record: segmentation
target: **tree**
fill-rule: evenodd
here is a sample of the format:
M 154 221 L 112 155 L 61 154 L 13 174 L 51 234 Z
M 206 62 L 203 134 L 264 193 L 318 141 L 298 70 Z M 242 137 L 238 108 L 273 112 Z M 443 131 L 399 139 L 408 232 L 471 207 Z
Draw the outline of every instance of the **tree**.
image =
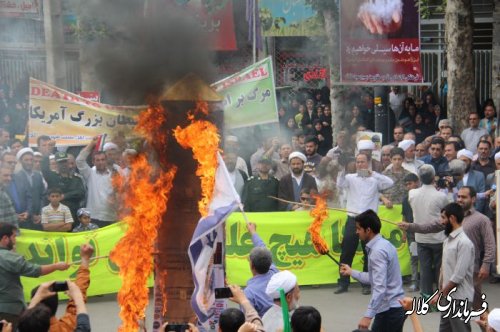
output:
M 500 3 L 498 2 L 494 2 L 493 23 L 493 52 L 492 81 L 492 97 L 495 102 L 497 106 L 497 113 L 500 109 Z M 497 127 L 497 136 L 500 128 Z
M 311 5 L 318 13 L 322 13 L 326 37 L 330 72 L 330 80 L 331 84 L 330 93 L 330 97 L 332 116 L 332 129 L 333 141 L 336 142 L 337 133 L 341 130 L 341 112 L 343 108 L 342 99 L 342 88 L 338 84 L 340 81 L 340 51 L 339 40 L 340 36 L 339 27 L 339 8 L 336 6 L 335 1 L 327 0 L 307 0 L 307 3 Z
M 456 131 L 461 132 L 463 128 L 467 127 L 467 120 L 469 113 L 476 110 L 474 78 L 473 55 L 473 23 L 472 0 L 447 0 L 445 15 L 446 37 L 447 67 L 448 95 L 447 100 L 448 116 L 451 120 Z

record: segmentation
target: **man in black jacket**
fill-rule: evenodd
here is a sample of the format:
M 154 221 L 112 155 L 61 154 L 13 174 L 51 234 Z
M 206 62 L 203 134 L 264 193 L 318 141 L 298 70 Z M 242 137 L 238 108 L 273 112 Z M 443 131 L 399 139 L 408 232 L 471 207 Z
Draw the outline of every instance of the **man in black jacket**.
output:
M 278 197 L 285 200 L 300 203 L 300 194 L 303 189 L 307 189 L 309 190 L 313 189 L 317 191 L 317 187 L 315 179 L 311 176 L 304 172 L 304 165 L 307 160 L 306 156 L 300 152 L 294 152 L 289 155 L 289 165 L 291 173 L 282 177 L 279 184 L 279 188 Z M 289 211 L 293 211 L 299 208 L 301 205 L 293 204 L 280 203 L 280 210 Z

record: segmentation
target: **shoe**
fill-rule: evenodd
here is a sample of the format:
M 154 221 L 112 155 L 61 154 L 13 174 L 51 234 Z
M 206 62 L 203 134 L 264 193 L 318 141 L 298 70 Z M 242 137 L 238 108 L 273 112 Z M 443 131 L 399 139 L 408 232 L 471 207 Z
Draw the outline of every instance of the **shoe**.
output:
M 337 288 L 338 289 L 334 291 L 334 294 L 340 294 L 348 292 L 348 287 L 344 286 L 340 286 Z
M 367 286 L 363 286 L 362 289 L 362 294 L 365 295 L 370 295 L 371 293 L 371 287 Z

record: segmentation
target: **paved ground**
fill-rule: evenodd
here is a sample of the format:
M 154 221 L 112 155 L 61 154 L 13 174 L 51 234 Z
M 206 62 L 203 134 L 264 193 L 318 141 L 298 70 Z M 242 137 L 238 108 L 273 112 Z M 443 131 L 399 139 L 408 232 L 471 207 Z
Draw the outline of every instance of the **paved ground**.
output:
M 313 305 L 322 313 L 323 323 L 326 332 L 349 332 L 355 329 L 360 318 L 364 312 L 370 297 L 361 294 L 361 288 L 351 287 L 350 292 L 339 295 L 333 295 L 334 286 L 321 286 L 320 288 L 302 287 L 300 305 Z M 96 297 L 89 299 L 88 307 L 94 332 L 107 332 L 116 331 L 120 323 L 118 316 L 118 308 L 115 295 L 107 295 L 102 297 Z M 490 308 L 500 307 L 500 284 L 491 284 L 485 283 L 483 290 L 487 296 L 487 300 Z M 432 313 L 419 317 L 425 331 L 437 331 L 439 324 L 439 313 Z M 148 331 L 151 331 L 152 313 L 152 309 L 150 306 L 147 311 Z M 404 332 L 412 330 L 409 320 L 405 326 Z M 478 327 L 473 324 L 473 331 L 480 331 Z M 63 310 L 62 304 L 58 312 L 62 314 Z

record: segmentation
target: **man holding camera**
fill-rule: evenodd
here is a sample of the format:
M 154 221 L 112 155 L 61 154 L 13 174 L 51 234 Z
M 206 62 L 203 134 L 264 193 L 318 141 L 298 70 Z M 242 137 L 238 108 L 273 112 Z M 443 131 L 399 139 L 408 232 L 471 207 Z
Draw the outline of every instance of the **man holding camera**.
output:
M 65 271 L 71 266 L 65 262 L 61 262 L 45 265 L 38 265 L 27 262 L 24 257 L 18 254 L 14 251 L 18 228 L 11 224 L 0 223 L 0 320 L 4 319 L 13 324 L 13 330 L 15 330 L 19 316 L 26 306 L 24 299 L 23 288 L 20 279 L 21 276 L 34 277 L 38 277 L 49 274 L 55 271 Z
M 40 302 L 47 306 L 50 310 L 51 314 L 50 323 L 50 328 L 49 332 L 73 332 L 77 324 L 77 308 L 74 300 L 70 299 L 67 304 L 65 313 L 59 320 L 56 316 L 56 312 L 58 307 L 58 291 L 63 291 L 67 289 L 68 285 L 64 281 L 62 289 L 51 289 L 56 293 L 43 298 Z M 86 296 L 87 290 L 90 284 L 90 277 L 89 264 L 93 251 L 93 247 L 88 244 L 83 244 L 80 248 L 80 253 L 81 263 L 77 273 L 75 284 L 77 285 L 81 292 L 84 302 L 86 302 Z M 35 299 L 39 287 L 37 287 L 32 290 L 32 299 Z
M 363 153 L 359 153 L 356 158 L 356 167 L 357 173 L 353 174 L 349 174 L 341 173 L 337 181 L 337 187 L 345 189 L 347 193 L 347 204 L 346 208 L 348 216 L 344 231 L 344 235 L 342 243 L 342 251 L 340 261 L 343 264 L 351 265 L 360 239 L 356 233 L 355 217 L 359 214 L 370 209 L 376 212 L 378 211 L 380 191 L 390 188 L 394 183 L 392 179 L 379 173 L 369 170 L 369 159 L 367 155 Z M 340 294 L 348 291 L 350 280 L 349 276 L 340 276 L 338 283 L 338 288 L 334 294 Z M 368 285 L 364 285 L 362 293 L 366 295 L 370 295 L 370 289 Z M 362 243 L 363 250 L 365 255 L 364 264 L 364 271 L 367 272 L 367 263 L 364 243 Z

